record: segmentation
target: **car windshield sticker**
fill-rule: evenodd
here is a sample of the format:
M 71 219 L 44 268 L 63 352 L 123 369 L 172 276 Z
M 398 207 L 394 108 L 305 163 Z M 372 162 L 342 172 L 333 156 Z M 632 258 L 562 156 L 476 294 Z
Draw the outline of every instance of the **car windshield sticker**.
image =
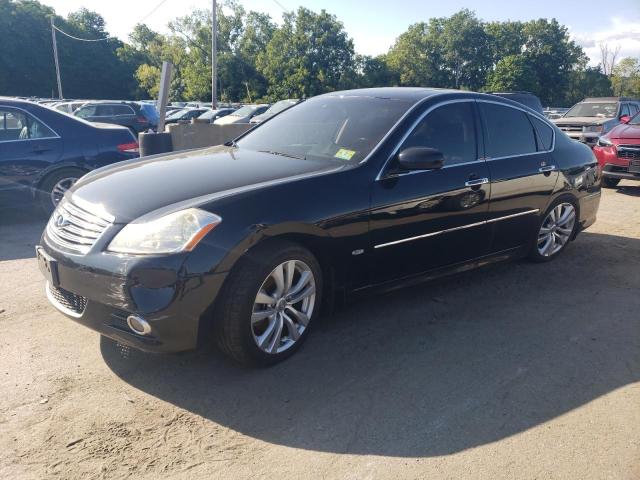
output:
M 336 158 L 343 160 L 351 160 L 351 159 L 356 153 L 356 151 L 340 148 L 334 156 Z

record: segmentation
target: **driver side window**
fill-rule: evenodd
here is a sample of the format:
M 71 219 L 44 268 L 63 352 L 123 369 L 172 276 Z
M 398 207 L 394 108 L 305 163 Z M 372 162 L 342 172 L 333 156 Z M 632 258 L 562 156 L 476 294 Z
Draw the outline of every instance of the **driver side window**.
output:
M 453 165 L 478 160 L 474 116 L 472 102 L 458 102 L 441 106 L 429 113 L 417 126 L 403 144 L 401 150 L 411 147 L 428 147 L 441 151 L 444 157 L 445 165 Z

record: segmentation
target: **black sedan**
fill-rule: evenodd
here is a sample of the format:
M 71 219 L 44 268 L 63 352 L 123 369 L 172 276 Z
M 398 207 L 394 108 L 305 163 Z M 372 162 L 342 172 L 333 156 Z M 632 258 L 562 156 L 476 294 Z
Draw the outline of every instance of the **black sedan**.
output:
M 130 131 L 123 127 L 104 124 L 92 124 L 78 118 L 32 102 L 0 97 L 0 198 L 0 204 L 5 207 L 35 200 L 44 210 L 51 211 L 72 184 L 90 170 L 120 161 L 138 157 L 138 145 Z
M 349 295 L 389 288 L 506 259 L 527 256 L 539 262 L 555 259 L 577 235 L 595 221 L 600 198 L 600 176 L 592 150 L 570 139 L 539 114 L 515 102 L 490 95 L 445 90 L 388 88 L 337 92 L 309 99 L 251 130 L 228 145 L 126 162 L 85 176 L 66 195 L 47 226 L 37 253 L 51 303 L 70 317 L 122 343 L 149 351 L 176 351 L 190 349 L 213 336 L 223 351 L 240 362 L 263 365 L 278 362 L 295 352 L 316 322 L 322 306 Z

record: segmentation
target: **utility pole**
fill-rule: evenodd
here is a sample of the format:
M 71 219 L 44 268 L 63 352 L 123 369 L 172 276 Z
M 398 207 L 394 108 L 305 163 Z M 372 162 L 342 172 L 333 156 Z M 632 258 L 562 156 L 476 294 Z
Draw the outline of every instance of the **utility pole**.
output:
M 217 0 L 212 0 L 212 50 L 211 54 L 212 60 L 212 108 L 215 109 L 217 108 Z
M 56 71 L 58 90 L 58 96 L 61 101 L 63 97 L 60 72 L 58 55 L 57 46 L 56 34 L 54 26 L 54 19 L 53 15 L 50 19 L 51 23 L 51 27 L 52 37 L 54 56 Z

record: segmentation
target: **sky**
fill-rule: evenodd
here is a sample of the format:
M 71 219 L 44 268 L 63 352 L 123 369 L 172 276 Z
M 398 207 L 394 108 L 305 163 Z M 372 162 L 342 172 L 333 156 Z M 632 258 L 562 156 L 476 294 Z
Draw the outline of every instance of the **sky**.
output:
M 640 0 L 616 0 L 612 2 L 589 0 L 437 0 L 302 0 L 240 0 L 246 9 L 269 13 L 275 21 L 280 21 L 284 10 L 296 10 L 300 5 L 318 11 L 323 8 L 343 22 L 347 31 L 353 40 L 358 53 L 372 55 L 384 54 L 399 35 L 413 23 L 435 17 L 448 16 L 463 8 L 474 10 L 479 17 L 485 21 L 524 20 L 554 17 L 569 28 L 572 38 L 583 47 L 586 54 L 590 57 L 592 65 L 597 65 L 600 59 L 599 44 L 605 42 L 614 48 L 620 46 L 620 58 L 627 56 L 640 57 Z M 211 8 L 212 0 L 39 0 L 55 9 L 58 14 L 65 16 L 70 12 L 83 7 L 96 11 L 105 18 L 109 32 L 126 41 L 134 25 L 143 19 L 148 26 L 157 31 L 167 32 L 166 26 L 169 21 L 179 16 L 185 15 L 195 8 Z

